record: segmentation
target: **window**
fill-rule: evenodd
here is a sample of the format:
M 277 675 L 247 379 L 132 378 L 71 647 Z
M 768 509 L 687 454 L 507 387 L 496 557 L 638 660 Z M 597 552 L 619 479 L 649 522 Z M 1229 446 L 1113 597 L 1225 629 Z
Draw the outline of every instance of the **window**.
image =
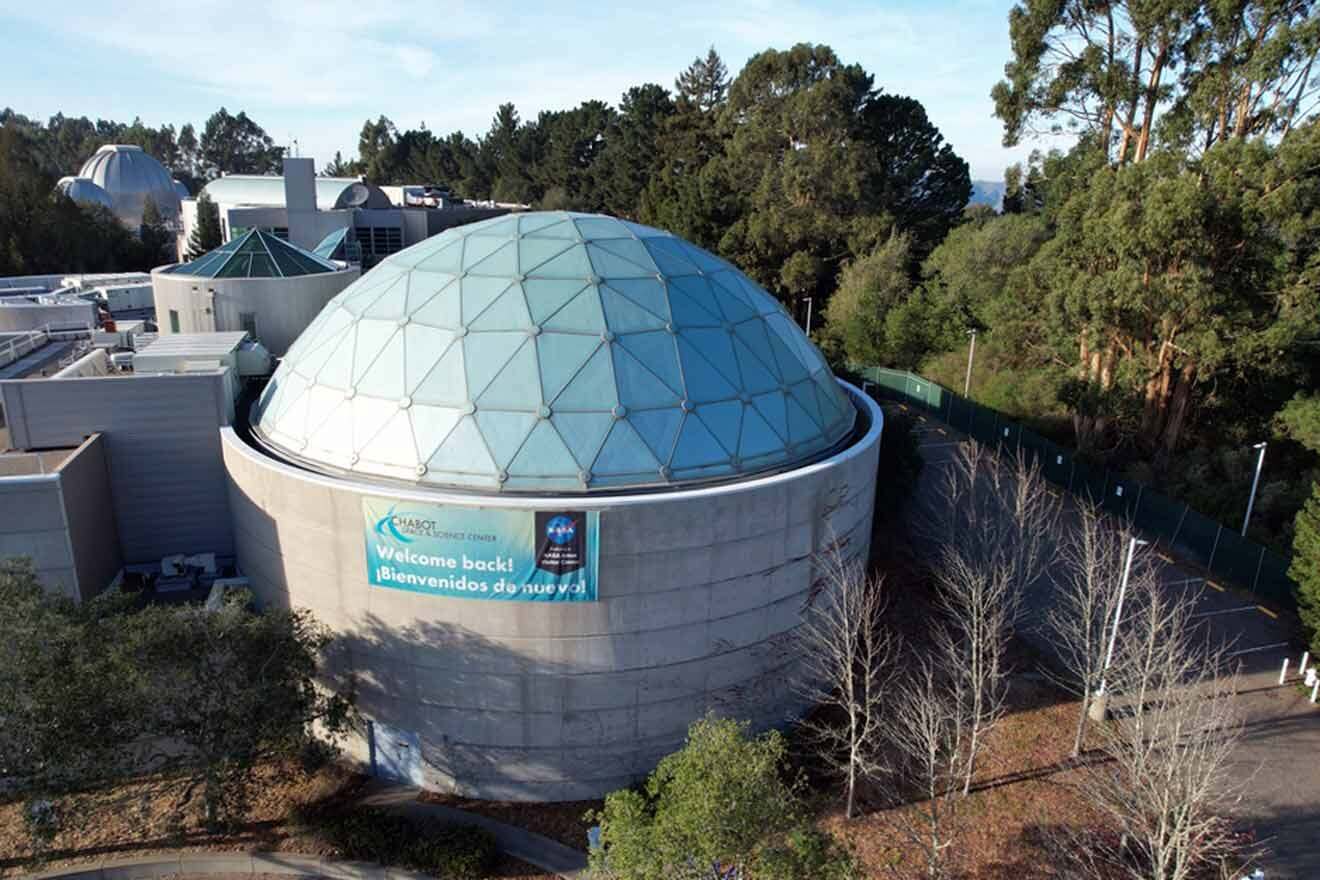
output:
M 251 339 L 256 340 L 257 338 L 256 320 L 255 313 L 249 312 L 239 312 L 239 318 L 240 326 L 248 334 Z
M 169 320 L 171 332 L 176 334 L 181 332 L 180 329 L 179 311 L 171 309 L 169 312 Z

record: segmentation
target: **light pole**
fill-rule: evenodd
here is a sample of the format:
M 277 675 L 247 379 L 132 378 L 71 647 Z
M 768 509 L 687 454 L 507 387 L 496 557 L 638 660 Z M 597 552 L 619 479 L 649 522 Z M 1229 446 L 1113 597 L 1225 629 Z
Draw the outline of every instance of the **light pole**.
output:
M 806 327 L 805 332 L 809 336 L 811 328 L 812 314 L 812 304 L 813 300 L 812 297 L 807 297 Z
M 1259 479 L 1261 474 L 1266 446 L 1266 442 L 1261 442 L 1254 445 L 1253 448 L 1259 450 L 1259 453 L 1250 494 L 1248 504 L 1241 531 L 1241 535 L 1245 537 L 1247 532 L 1248 525 L 1254 504 L 1254 499 L 1257 491 Z
M 1133 537 L 1130 541 L 1120 585 L 1120 590 L 1116 606 L 1107 653 L 1102 670 L 1101 682 L 1091 701 L 1088 714 L 1093 721 L 1103 721 L 1106 716 L 1107 704 L 1106 680 L 1108 671 L 1111 665 L 1124 601 L 1136 548 L 1150 542 Z
M 970 342 L 968 362 L 965 381 L 964 393 L 964 397 L 969 398 L 970 387 L 970 383 L 972 372 L 977 331 L 973 329 L 969 331 L 971 342 Z

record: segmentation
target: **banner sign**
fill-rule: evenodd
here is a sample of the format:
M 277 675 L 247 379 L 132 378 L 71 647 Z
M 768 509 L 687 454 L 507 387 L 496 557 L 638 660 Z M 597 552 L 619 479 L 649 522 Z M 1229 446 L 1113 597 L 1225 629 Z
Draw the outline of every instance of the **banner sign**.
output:
M 552 602 L 595 601 L 597 597 L 598 535 L 599 513 L 576 510 L 535 511 L 452 507 L 363 497 L 362 502 L 368 580 L 372 585 L 440 596 L 494 600 Z

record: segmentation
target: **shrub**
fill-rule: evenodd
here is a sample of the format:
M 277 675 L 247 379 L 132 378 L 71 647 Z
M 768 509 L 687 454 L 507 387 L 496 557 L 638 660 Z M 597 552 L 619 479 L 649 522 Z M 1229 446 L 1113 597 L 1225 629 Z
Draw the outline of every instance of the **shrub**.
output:
M 347 859 L 398 865 L 452 880 L 477 880 L 489 874 L 499 853 L 494 836 L 479 827 L 431 821 L 418 822 L 403 816 L 374 809 L 361 809 L 332 815 L 303 814 L 299 817 Z

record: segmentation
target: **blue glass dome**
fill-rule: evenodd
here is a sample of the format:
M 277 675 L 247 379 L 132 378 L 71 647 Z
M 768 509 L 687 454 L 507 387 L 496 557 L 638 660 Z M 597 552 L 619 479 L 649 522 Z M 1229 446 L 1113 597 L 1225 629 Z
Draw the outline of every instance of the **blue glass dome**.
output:
M 773 297 L 728 263 L 666 232 L 600 215 L 540 212 L 510 215 L 452 229 L 389 257 L 333 299 L 292 347 L 252 411 L 255 434 L 282 454 L 315 469 L 394 478 L 417 484 L 514 492 L 576 492 L 695 483 L 775 470 L 808 461 L 834 448 L 851 432 L 856 413 L 819 353 Z

